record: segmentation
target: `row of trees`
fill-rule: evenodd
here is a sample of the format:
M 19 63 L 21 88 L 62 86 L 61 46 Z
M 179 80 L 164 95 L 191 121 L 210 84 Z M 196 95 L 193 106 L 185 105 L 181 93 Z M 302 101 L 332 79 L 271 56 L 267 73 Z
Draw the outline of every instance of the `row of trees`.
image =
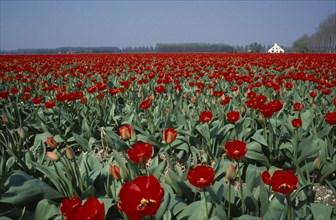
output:
M 306 34 L 302 36 L 293 43 L 293 50 L 296 52 L 307 52 L 330 53 L 335 53 L 336 51 L 336 13 L 334 13 L 329 16 L 319 24 L 319 25 L 316 32 L 310 36 Z
M 11 54 L 61 54 L 84 53 L 126 53 L 149 52 L 266 52 L 272 45 L 262 45 L 256 42 L 243 46 L 238 45 L 234 46 L 222 43 L 200 43 L 197 42 L 193 43 L 159 43 L 154 47 L 150 46 L 136 47 L 128 47 L 124 48 L 114 47 L 63 47 L 51 49 L 21 49 L 10 51 L 2 51 L 2 53 Z

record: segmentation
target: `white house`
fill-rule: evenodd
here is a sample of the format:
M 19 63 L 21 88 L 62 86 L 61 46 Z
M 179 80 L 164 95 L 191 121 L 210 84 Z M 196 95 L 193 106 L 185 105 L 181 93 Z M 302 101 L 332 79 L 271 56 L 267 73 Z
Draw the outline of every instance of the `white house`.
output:
M 274 46 L 269 49 L 268 52 L 271 53 L 284 53 L 284 50 L 276 43 L 274 43 Z

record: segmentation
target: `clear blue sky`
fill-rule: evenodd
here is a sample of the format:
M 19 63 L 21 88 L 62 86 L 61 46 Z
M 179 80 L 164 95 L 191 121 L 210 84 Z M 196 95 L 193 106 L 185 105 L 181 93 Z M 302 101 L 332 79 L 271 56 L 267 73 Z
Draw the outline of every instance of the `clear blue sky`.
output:
M 21 1 L 15 0 L 0 0 L 1 27 L 0 31 L 0 50 L 9 50 L 21 48 L 52 48 L 66 46 L 117 46 L 121 48 L 129 46 L 153 46 L 157 43 L 164 42 L 193 42 L 226 43 L 232 45 L 244 45 L 256 42 L 266 45 L 276 43 L 285 46 L 291 46 L 294 41 L 304 34 L 310 35 L 315 32 L 320 22 L 328 16 L 336 11 L 336 0 L 289 0 L 283 1 L 265 0 L 261 1 L 253 0 L 244 1 L 240 0 L 194 1 L 168 0 L 164 1 L 160 0 L 144 1 L 139 0 L 127 1 L 107 1 L 97 0 L 93 1 L 40 0 L 36 1 L 30 0 Z

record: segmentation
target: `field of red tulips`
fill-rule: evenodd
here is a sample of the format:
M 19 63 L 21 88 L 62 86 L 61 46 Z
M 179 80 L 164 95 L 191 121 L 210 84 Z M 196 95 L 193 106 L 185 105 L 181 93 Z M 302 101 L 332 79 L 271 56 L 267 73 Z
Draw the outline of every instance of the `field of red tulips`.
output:
M 336 54 L 229 54 L 193 53 L 168 54 L 148 54 L 16 55 L 0 55 L 0 219 L 7 219 L 161 219 L 309 219 L 336 219 L 336 205 L 323 201 L 316 202 L 316 186 L 322 186 L 328 189 L 332 198 L 336 196 Z

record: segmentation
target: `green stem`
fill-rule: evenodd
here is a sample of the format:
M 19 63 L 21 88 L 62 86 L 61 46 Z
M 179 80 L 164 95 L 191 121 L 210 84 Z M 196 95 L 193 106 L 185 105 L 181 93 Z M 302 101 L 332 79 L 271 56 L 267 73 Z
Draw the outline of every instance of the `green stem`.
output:
M 287 205 L 287 220 L 292 220 L 293 218 L 293 209 L 291 200 L 290 195 L 286 195 Z
M 77 163 L 75 159 L 74 161 L 74 165 L 76 173 L 76 177 L 77 177 L 79 182 L 79 186 L 82 193 L 84 191 L 83 178 L 82 180 L 81 175 L 78 164 Z
M 244 213 L 246 209 L 245 204 L 243 193 L 243 187 L 241 175 L 240 166 L 239 160 L 237 160 L 238 172 L 239 182 L 239 186 L 241 195 L 242 205 L 243 211 Z
M 229 199 L 228 210 L 228 219 L 231 219 L 231 182 L 229 179 L 229 197 L 228 201 Z
M 206 217 L 205 219 L 209 219 L 209 215 L 207 203 L 206 198 L 206 193 L 204 188 L 203 192 L 205 205 Z

